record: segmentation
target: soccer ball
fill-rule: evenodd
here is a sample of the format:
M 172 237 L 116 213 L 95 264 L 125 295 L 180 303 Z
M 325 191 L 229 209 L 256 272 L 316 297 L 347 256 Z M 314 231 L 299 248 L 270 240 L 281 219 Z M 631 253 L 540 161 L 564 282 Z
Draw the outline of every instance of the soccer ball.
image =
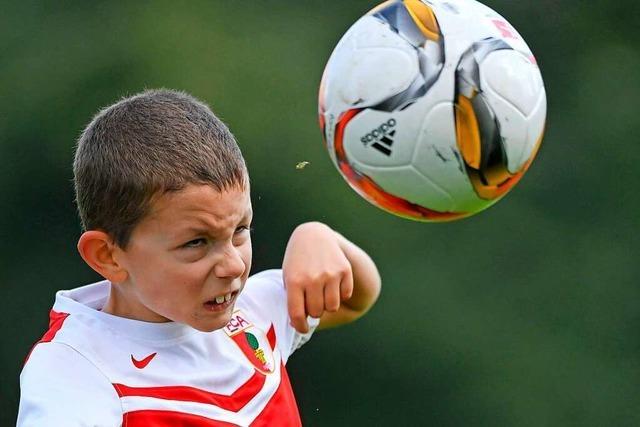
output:
M 506 194 L 521 178 L 533 160 L 541 143 L 546 115 L 546 96 L 540 72 L 533 54 L 519 34 L 505 19 L 489 8 L 473 0 L 406 0 L 384 2 L 358 20 L 345 34 L 335 48 L 325 68 L 319 92 L 319 119 L 326 146 L 335 165 L 352 188 L 373 204 L 396 215 L 422 221 L 446 221 L 469 216 L 490 206 Z

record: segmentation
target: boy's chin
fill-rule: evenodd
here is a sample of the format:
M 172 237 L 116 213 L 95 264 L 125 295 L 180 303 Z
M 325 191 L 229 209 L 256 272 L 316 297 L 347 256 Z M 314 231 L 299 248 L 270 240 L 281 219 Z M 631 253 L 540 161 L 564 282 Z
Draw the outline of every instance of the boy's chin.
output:
M 216 330 L 224 328 L 230 321 L 234 310 L 234 306 L 233 305 L 223 312 L 218 314 L 215 318 L 203 318 L 198 321 L 192 322 L 189 326 L 199 331 L 204 332 L 212 332 Z

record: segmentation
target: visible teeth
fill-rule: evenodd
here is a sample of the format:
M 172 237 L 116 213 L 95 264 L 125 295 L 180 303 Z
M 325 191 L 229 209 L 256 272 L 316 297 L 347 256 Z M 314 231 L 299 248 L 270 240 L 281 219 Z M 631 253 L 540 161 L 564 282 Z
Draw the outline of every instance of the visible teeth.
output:
M 216 304 L 221 304 L 230 301 L 232 297 L 232 293 L 229 293 L 227 294 L 215 297 L 213 301 L 215 301 Z

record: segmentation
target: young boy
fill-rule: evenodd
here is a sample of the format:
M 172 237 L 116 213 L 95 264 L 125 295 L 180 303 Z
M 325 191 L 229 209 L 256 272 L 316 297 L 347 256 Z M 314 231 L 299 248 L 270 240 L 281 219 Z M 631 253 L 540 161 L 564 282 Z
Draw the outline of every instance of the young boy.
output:
M 252 259 L 250 229 L 252 217 L 248 175 L 241 152 L 228 128 L 202 103 L 187 94 L 166 90 L 151 90 L 123 100 L 101 111 L 86 128 L 78 142 L 74 165 L 77 202 L 84 230 L 77 245 L 82 259 L 106 280 L 68 291 L 59 291 L 50 314 L 50 328 L 29 355 L 21 375 L 21 398 L 17 426 L 298 426 L 301 422 L 284 365 L 290 355 L 308 339 L 314 329 L 340 325 L 360 317 L 373 305 L 380 291 L 380 278 L 373 262 L 362 250 L 322 223 L 303 223 L 290 235 L 281 270 L 267 270 L 248 278 Z

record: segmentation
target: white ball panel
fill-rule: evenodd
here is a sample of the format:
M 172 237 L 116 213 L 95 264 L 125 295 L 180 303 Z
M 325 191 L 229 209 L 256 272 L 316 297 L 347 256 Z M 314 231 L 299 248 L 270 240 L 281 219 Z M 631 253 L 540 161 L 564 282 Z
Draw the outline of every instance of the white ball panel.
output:
M 489 37 L 502 38 L 513 48 L 530 55 L 531 51 L 517 30 L 510 25 L 506 19 L 495 11 L 483 4 L 474 0 L 429 0 L 435 13 L 446 39 L 453 35 L 455 39 L 471 42 L 481 40 Z
M 453 205 L 453 200 L 445 191 L 410 166 L 406 166 L 391 168 L 378 168 L 356 163 L 353 165 L 361 172 L 368 176 L 385 191 L 408 201 L 430 209 L 442 212 L 450 212 Z
M 408 88 L 418 73 L 418 59 L 414 52 L 405 52 L 401 50 L 392 48 L 378 48 L 374 49 L 359 49 L 350 53 L 346 58 L 341 58 L 343 62 L 337 66 L 341 75 L 341 81 L 337 94 L 343 103 L 348 104 L 360 103 L 369 105 L 378 103 Z
M 360 107 L 374 105 L 408 88 L 419 73 L 418 59 L 415 50 L 408 42 L 377 19 L 372 17 L 363 17 L 353 25 L 340 42 L 332 54 L 327 65 L 325 88 L 325 98 L 327 111 L 336 115 L 351 108 L 356 104 Z
M 435 105 L 429 112 L 424 120 L 412 161 L 412 165 L 423 175 L 453 198 L 454 202 L 451 211 L 464 212 L 475 206 L 478 199 L 466 174 L 462 158 L 457 148 L 453 106 L 450 102 Z
M 356 22 L 354 26 L 353 40 L 358 48 L 382 48 L 386 47 L 404 50 L 408 48 L 413 49 L 407 40 L 391 29 L 388 24 L 383 22 L 379 19 L 372 16 L 365 16 Z
M 480 65 L 481 88 L 490 86 L 493 91 L 515 106 L 525 117 L 530 115 L 537 103 L 542 89 L 542 81 L 538 67 L 530 62 L 526 57 L 516 50 L 498 50 L 489 54 Z
M 546 116 L 546 94 L 543 89 L 537 105 L 534 109 L 531 115 L 528 119 L 528 128 L 525 152 L 528 161 L 534 153 L 536 146 L 544 131 Z
M 483 94 L 497 118 L 500 126 L 500 131 L 504 148 L 507 156 L 507 168 L 510 173 L 515 173 L 520 170 L 528 158 L 526 150 L 527 120 L 518 109 L 495 92 L 488 86 Z

